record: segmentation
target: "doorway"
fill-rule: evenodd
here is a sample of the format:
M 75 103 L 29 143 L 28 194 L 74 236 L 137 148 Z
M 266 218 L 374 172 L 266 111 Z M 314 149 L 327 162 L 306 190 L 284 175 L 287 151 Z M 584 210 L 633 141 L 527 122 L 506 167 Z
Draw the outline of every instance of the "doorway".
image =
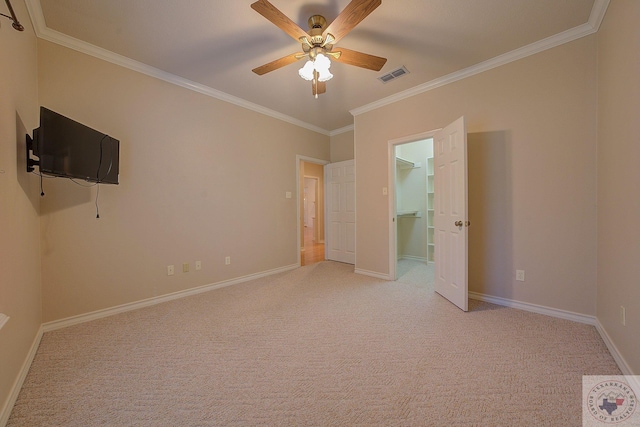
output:
M 434 165 L 433 138 L 436 131 L 433 131 L 395 140 L 389 141 L 389 186 L 388 190 L 390 215 L 393 222 L 389 229 L 390 255 L 389 264 L 390 280 L 396 280 L 405 269 L 398 267 L 408 263 L 421 263 L 433 267 L 435 247 L 433 223 L 434 217 Z
M 320 191 L 319 178 L 305 175 L 303 179 L 303 242 L 301 253 L 301 265 L 307 265 L 322 261 L 325 259 L 324 237 L 320 225 Z M 309 167 L 305 166 L 305 171 Z
M 433 263 L 435 250 L 433 220 L 434 216 L 433 204 L 434 200 L 433 138 L 425 138 L 414 141 L 394 145 L 395 173 L 394 191 L 396 212 L 396 240 L 396 274 L 399 279 L 408 265 Z M 428 270 L 432 276 L 433 268 Z M 433 277 L 429 277 L 431 283 Z
M 298 197 L 299 203 L 298 207 L 299 253 L 300 266 L 312 264 L 325 260 L 325 226 L 324 213 L 325 209 L 324 198 L 324 165 L 329 162 L 298 156 Z
M 442 129 L 388 141 L 388 188 L 383 188 L 383 194 L 389 194 L 389 216 L 391 220 L 389 227 L 389 275 L 391 280 L 397 280 L 398 244 L 398 208 L 396 196 L 396 178 L 398 161 L 396 155 L 396 148 L 407 143 L 430 138 L 433 142 L 433 205 L 427 208 L 427 218 L 429 218 L 429 209 L 433 210 L 434 290 L 464 311 L 468 311 L 468 234 L 467 229 L 471 224 L 468 218 L 467 167 L 467 139 L 465 119 L 464 115 Z M 419 211 L 411 208 L 408 213 L 417 217 Z M 399 211 L 404 214 L 403 207 Z

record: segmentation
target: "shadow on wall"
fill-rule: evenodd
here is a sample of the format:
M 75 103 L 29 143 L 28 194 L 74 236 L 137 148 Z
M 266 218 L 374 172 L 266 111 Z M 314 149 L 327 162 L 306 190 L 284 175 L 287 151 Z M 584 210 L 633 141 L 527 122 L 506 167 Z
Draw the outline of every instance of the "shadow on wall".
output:
M 29 174 L 26 170 L 26 136 L 27 134 L 31 135 L 31 132 L 27 130 L 18 112 L 16 112 L 16 179 L 25 194 L 29 200 L 35 212 L 38 213 L 40 208 L 40 197 L 39 180 L 37 180 L 35 174 Z
M 495 131 L 493 132 L 469 133 L 467 137 L 468 151 L 468 203 L 470 224 L 469 233 L 469 291 L 505 298 L 512 298 L 513 234 L 512 187 L 512 137 L 510 131 Z

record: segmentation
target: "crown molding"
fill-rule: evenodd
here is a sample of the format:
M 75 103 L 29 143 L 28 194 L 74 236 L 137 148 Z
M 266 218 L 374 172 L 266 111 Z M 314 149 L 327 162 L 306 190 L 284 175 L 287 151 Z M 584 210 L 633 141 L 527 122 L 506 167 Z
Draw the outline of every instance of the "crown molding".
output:
M 265 115 L 327 136 L 333 136 L 353 130 L 355 126 L 351 125 L 330 131 L 262 106 L 193 81 L 180 77 L 69 36 L 47 27 L 39 0 L 25 0 L 26 5 L 37 37 L 106 61 L 176 85 Z M 492 69 L 597 32 L 611 0 L 595 0 L 588 22 L 571 29 L 464 69 L 433 80 L 349 111 L 355 116 L 414 96 Z
M 132 59 L 115 53 L 48 28 L 41 7 L 40 0 L 25 0 L 29 14 L 35 30 L 36 36 L 39 38 L 135 71 L 176 85 L 235 105 L 324 135 L 329 136 L 331 132 L 327 130 L 276 111 L 245 100 L 207 86 L 175 75 Z
M 334 136 L 354 130 L 354 125 L 352 124 L 347 126 L 330 131 L 329 134 L 330 137 Z
M 609 4 L 611 0 L 595 0 L 592 9 L 588 23 L 594 29 L 594 33 L 598 31 L 604 17 Z
M 444 76 L 357 108 L 349 111 L 354 116 L 359 115 L 382 107 L 414 96 L 449 84 L 518 60 L 558 46 L 597 32 L 606 12 L 610 0 L 595 0 L 588 22 L 581 25 L 506 53 L 467 68 Z

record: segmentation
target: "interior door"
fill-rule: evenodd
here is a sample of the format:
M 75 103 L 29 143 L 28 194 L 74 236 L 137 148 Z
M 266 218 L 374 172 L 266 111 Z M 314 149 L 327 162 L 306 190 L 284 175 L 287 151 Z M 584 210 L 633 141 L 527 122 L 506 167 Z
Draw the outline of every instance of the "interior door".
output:
M 457 120 L 434 135 L 434 179 L 435 193 L 434 197 L 435 267 L 434 271 L 435 281 L 435 290 L 464 311 L 468 311 L 468 226 L 467 167 L 467 138 L 464 116 Z
M 326 207 L 327 241 L 325 241 L 326 259 L 352 264 L 355 264 L 355 160 L 350 160 L 324 165 L 326 193 L 325 203 Z

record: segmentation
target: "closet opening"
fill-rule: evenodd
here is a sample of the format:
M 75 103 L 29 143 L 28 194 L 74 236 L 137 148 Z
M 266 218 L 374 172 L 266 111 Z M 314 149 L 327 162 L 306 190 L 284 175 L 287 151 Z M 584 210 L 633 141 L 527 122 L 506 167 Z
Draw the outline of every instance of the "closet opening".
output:
M 434 171 L 433 138 L 426 138 L 392 145 L 393 169 L 393 182 L 392 189 L 394 200 L 390 201 L 393 205 L 395 212 L 395 239 L 391 242 L 395 249 L 393 253 L 395 266 L 393 279 L 398 279 L 407 274 L 422 274 L 431 284 L 433 280 L 433 265 L 435 248 L 434 235 Z

